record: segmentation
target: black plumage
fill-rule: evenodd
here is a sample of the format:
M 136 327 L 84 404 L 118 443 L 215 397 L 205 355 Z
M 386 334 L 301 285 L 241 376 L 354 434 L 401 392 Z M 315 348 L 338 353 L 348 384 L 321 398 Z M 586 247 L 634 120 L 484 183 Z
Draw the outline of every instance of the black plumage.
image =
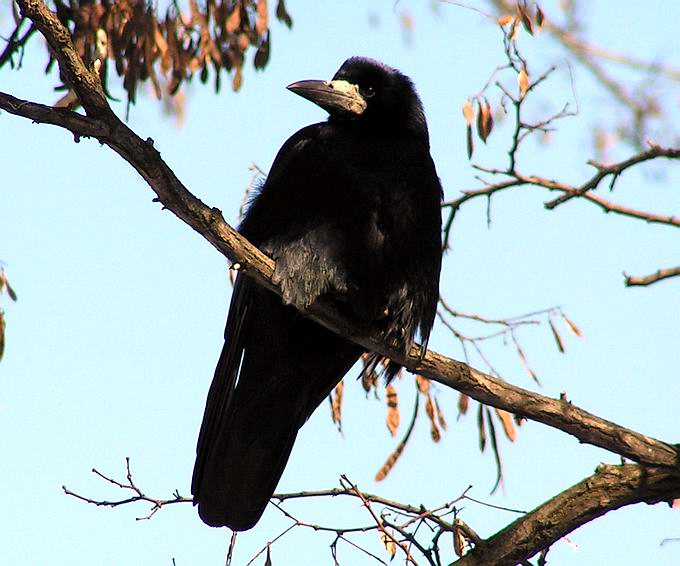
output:
M 435 316 L 441 258 L 441 188 L 429 150 L 429 135 L 421 103 L 409 77 L 372 59 L 354 57 L 344 63 L 331 81 L 300 81 L 287 88 L 329 111 L 329 121 L 304 127 L 283 144 L 263 185 L 251 203 L 238 230 L 248 239 L 276 261 L 274 281 L 282 290 L 283 300 L 242 273 L 237 276 L 225 331 L 225 342 L 209 393 L 198 443 L 191 491 L 203 522 L 245 531 L 257 523 L 283 472 L 299 429 L 358 359 L 364 349 L 303 317 L 296 307 L 305 308 L 321 296 L 334 302 L 338 309 L 365 328 L 378 328 L 391 343 L 405 349 L 418 333 L 426 344 Z M 392 363 L 387 372 L 391 375 L 399 368 Z

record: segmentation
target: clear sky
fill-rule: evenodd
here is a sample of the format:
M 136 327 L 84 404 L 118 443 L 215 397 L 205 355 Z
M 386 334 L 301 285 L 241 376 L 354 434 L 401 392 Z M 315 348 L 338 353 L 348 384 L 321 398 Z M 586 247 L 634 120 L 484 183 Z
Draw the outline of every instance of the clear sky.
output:
M 75 145 L 69 132 L 0 114 L 2 177 L 0 181 L 0 257 L 20 299 L 15 305 L 2 298 L 7 320 L 6 352 L 0 366 L 0 465 L 0 564 L 136 565 L 224 564 L 230 533 L 205 527 L 189 504 L 164 508 L 151 521 L 134 521 L 149 511 L 143 506 L 101 510 L 64 496 L 61 485 L 102 500 L 124 495 L 91 475 L 92 467 L 123 480 L 125 456 L 130 456 L 137 484 L 152 496 L 167 497 L 176 489 L 187 496 L 204 401 L 221 344 L 229 293 L 225 259 L 189 228 L 152 202 L 153 195 L 136 173 L 112 151 L 89 139 Z M 474 201 L 460 211 L 442 276 L 442 294 L 456 309 L 501 318 L 559 304 L 583 330 L 584 340 L 565 335 L 567 354 L 558 353 L 546 327 L 521 331 L 522 344 L 543 385 L 539 392 L 556 397 L 564 390 L 575 404 L 613 421 L 670 442 L 678 442 L 680 282 L 671 280 L 646 289 L 624 289 L 621 271 L 643 274 L 678 263 L 678 239 L 673 229 L 606 215 L 586 204 L 574 201 L 549 213 L 542 206 L 551 194 L 522 188 L 499 196 L 492 202 L 492 225 L 486 228 L 486 202 Z M 282 142 L 300 127 L 326 118 L 322 110 L 285 90 L 287 83 L 306 78 L 330 78 L 346 57 L 359 54 L 381 59 L 413 77 L 429 117 L 433 155 L 448 199 L 479 185 L 466 157 L 462 104 L 479 90 L 503 57 L 499 31 L 475 12 L 443 3 L 373 1 L 364 3 L 290 2 L 294 30 L 274 22 L 272 60 L 264 72 L 246 71 L 241 93 L 191 85 L 185 126 L 178 128 L 146 94 L 131 111 L 129 124 L 141 137 L 152 137 L 167 162 L 192 192 L 234 222 L 253 161 L 266 171 Z M 474 413 L 457 420 L 456 394 L 437 386 L 436 393 L 450 426 L 439 445 L 431 442 L 426 421 L 420 421 L 404 454 L 386 481 L 376 485 L 372 477 L 396 444 L 384 426 L 384 400 L 365 399 L 359 382 L 347 379 L 343 437 L 336 432 L 324 404 L 302 430 L 278 490 L 334 488 L 342 472 L 365 490 L 410 503 L 432 505 L 452 499 L 472 484 L 472 495 L 498 505 L 528 510 L 593 472 L 599 462 L 617 463 L 619 458 L 539 424 L 526 423 L 513 446 L 502 439 L 506 488 L 490 497 L 495 472 L 492 455 L 478 453 Z M 660 506 L 639 506 L 612 513 L 555 544 L 550 556 L 552 565 L 650 564 L 680 564 L 680 542 L 660 546 L 661 540 L 680 536 L 680 512 Z M 599 2 L 586 10 L 584 20 L 596 43 L 680 67 L 674 2 Z M 614 106 L 583 70 L 574 68 L 581 115 L 564 123 L 548 145 L 528 143 L 521 153 L 520 169 L 579 184 L 592 174 L 592 127 L 617 116 Z M 649 210 L 679 214 L 679 165 L 659 162 L 625 173 L 610 198 Z M 534 76 L 556 61 L 561 70 L 535 98 L 530 110 L 536 118 L 572 99 L 563 54 L 543 35 L 533 39 L 523 34 L 520 40 Z M 0 90 L 45 103 L 56 102 L 55 77 L 44 77 L 45 51 L 30 49 L 22 72 L 1 71 Z M 275 544 L 271 552 L 274 565 L 329 564 L 331 538 L 298 529 Z M 370 524 L 370 519 L 358 505 L 324 501 L 289 506 L 302 519 L 338 525 Z M 288 523 L 271 507 L 255 530 L 239 536 L 234 563 L 243 564 Z M 513 520 L 511 514 L 467 502 L 461 517 L 484 537 Z M 536 390 L 512 349 L 498 342 L 486 351 L 506 380 Z M 504 166 L 508 131 L 501 125 L 477 156 L 481 164 Z M 459 343 L 438 326 L 430 346 L 461 359 Z M 408 375 L 397 383 L 407 421 L 414 390 Z M 342 546 L 341 564 L 365 564 L 364 556 Z M 414 20 L 410 38 L 404 37 L 400 19 L 406 10 Z M 673 119 L 678 117 L 677 84 L 668 106 Z M 656 142 L 670 146 L 678 140 L 660 135 Z M 2 32 L 11 24 L 4 4 Z

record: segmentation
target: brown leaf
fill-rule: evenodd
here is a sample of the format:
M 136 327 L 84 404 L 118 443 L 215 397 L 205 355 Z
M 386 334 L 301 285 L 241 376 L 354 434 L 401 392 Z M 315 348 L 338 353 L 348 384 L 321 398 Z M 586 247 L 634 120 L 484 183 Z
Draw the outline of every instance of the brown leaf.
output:
M 234 75 L 232 79 L 232 88 L 234 92 L 236 92 L 241 88 L 242 82 L 242 76 L 241 67 L 236 67 Z
M 386 419 L 386 425 L 392 436 L 395 436 L 400 423 L 400 413 L 398 405 L 398 397 L 397 392 L 393 385 L 389 384 L 386 389 L 387 412 Z
M 390 455 L 377 473 L 375 477 L 375 481 L 382 481 L 390 472 L 398 460 L 404 450 L 405 444 L 403 441 L 397 447 Z
M 474 110 L 473 105 L 471 99 L 467 99 L 462 109 L 465 121 L 468 126 L 472 125 L 474 118 Z
M 514 17 L 514 16 L 507 14 L 500 16 L 497 21 L 498 24 L 503 27 L 513 21 Z
M 523 26 L 530 35 L 533 35 L 533 25 L 526 8 L 526 6 L 523 6 L 521 2 L 517 6 L 521 21 Z
M 506 436 L 513 443 L 516 439 L 517 434 L 515 428 L 512 414 L 506 411 L 501 409 L 495 408 L 495 411 L 501 422 Z
M 7 292 L 12 301 L 16 302 L 17 300 L 17 295 L 13 288 L 11 286 L 9 282 L 5 276 L 4 280 L 4 284 Z
M 438 403 L 435 398 L 434 402 L 436 415 L 439 427 L 443 430 L 445 431 L 447 428 L 447 423 L 443 413 Z
M 394 541 L 393 537 L 389 535 L 386 531 L 380 530 L 379 533 L 381 541 L 390 557 L 390 561 L 395 557 L 397 549 L 397 545 Z
M 529 87 L 529 77 L 527 71 L 523 68 L 518 75 L 518 83 L 520 90 L 520 97 L 523 98 L 528 91 Z
M 680 498 L 679 498 L 672 500 L 672 505 L 670 506 L 674 509 L 679 509 L 680 507 Z
M 466 542 L 466 538 L 463 533 L 456 521 L 454 521 L 453 530 L 453 539 L 454 551 L 458 557 L 462 557 L 465 553 Z
M 536 6 L 536 14 L 535 18 L 536 24 L 539 30 L 543 28 L 544 20 L 545 22 L 545 17 L 543 12 L 538 4 Z
M 268 544 L 267 547 L 267 552 L 265 561 L 264 566 L 272 566 L 271 555 L 270 548 L 270 544 Z
M 512 21 L 512 24 L 508 33 L 509 40 L 514 42 L 517 38 L 519 34 L 520 27 L 519 22 L 519 17 L 515 16 Z
M 2 358 L 4 353 L 5 341 L 5 321 L 3 312 L 0 309 L 0 361 Z
M 467 151 L 468 159 L 471 159 L 472 155 L 473 155 L 474 147 L 472 131 L 472 126 L 468 124 L 467 129 Z
M 236 3 L 233 10 L 229 15 L 224 25 L 224 29 L 227 34 L 232 34 L 238 29 L 241 22 L 241 16 L 240 3 Z
M 441 434 L 438 427 L 435 414 L 435 406 L 431 395 L 428 394 L 425 406 L 426 413 L 430 421 L 431 429 L 431 437 L 434 442 L 438 442 L 441 438 Z
M 416 375 L 416 380 L 417 386 L 419 391 L 424 394 L 428 394 L 430 389 L 430 380 L 420 375 Z
M 278 0 L 276 11 L 276 16 L 278 20 L 283 22 L 288 28 L 291 28 L 293 23 L 291 18 L 286 9 L 285 5 L 284 0 Z
M 582 332 L 578 326 L 566 316 L 567 315 L 562 314 L 562 317 L 569 330 L 576 336 L 580 338 L 584 337 L 583 336 Z
M 540 382 L 537 376 L 531 368 L 528 363 L 528 361 L 524 353 L 519 344 L 516 344 L 517 352 L 524 367 L 531 377 L 536 383 L 540 385 Z
M 562 339 L 557 330 L 551 318 L 548 319 L 550 328 L 558 349 L 560 353 L 564 353 L 565 351 L 564 345 Z
M 468 409 L 469 405 L 469 398 L 466 394 L 460 393 L 458 402 L 458 406 L 459 414 L 465 415 Z
M 268 13 L 267 0 L 259 0 L 257 3 L 257 14 L 255 28 L 258 36 L 263 37 L 267 31 L 268 27 Z
M 331 414 L 332 422 L 337 425 L 338 431 L 342 433 L 342 409 L 344 386 L 344 380 L 337 384 L 333 392 L 329 395 L 329 399 L 331 407 Z
M 485 143 L 493 127 L 493 118 L 490 105 L 487 100 L 479 100 L 478 104 L 477 127 L 478 134 L 481 139 Z

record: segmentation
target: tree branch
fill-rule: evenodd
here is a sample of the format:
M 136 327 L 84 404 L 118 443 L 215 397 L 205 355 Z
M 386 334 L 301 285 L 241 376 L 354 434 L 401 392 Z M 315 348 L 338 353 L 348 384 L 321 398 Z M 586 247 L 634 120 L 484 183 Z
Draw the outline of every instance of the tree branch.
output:
M 646 276 L 632 276 L 624 273 L 625 281 L 625 286 L 647 286 L 668 278 L 680 276 L 680 266 L 674 268 L 660 269 L 654 273 Z
M 481 566 L 491 564 L 498 566 L 512 566 L 530 558 L 580 526 L 615 509 L 637 503 L 655 504 L 661 502 L 670 502 L 680 494 L 679 472 L 666 469 L 627 464 L 622 466 L 600 465 L 595 473 L 515 521 L 493 536 L 478 544 L 473 551 L 454 563 L 457 566 Z

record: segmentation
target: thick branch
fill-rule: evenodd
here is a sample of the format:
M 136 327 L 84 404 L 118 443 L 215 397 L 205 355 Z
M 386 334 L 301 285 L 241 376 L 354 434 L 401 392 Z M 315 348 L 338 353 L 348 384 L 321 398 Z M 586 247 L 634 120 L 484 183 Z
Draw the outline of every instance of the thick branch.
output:
M 595 474 L 574 485 L 515 521 L 493 536 L 478 544 L 472 552 L 455 562 L 455 566 L 477 566 L 492 564 L 496 566 L 513 566 L 530 558 L 542 549 L 546 549 L 556 541 L 582 525 L 613 510 L 636 503 L 652 504 L 671 501 L 680 495 L 680 484 L 677 472 L 666 469 L 627 464 L 622 466 L 600 466 Z
M 108 104 L 98 76 L 87 69 L 72 42 L 69 31 L 62 25 L 55 13 L 49 10 L 42 0 L 17 0 L 23 16 L 28 17 L 49 43 L 59 63 L 60 70 L 69 84 L 75 91 L 88 115 L 92 116 L 107 115 L 114 115 Z

